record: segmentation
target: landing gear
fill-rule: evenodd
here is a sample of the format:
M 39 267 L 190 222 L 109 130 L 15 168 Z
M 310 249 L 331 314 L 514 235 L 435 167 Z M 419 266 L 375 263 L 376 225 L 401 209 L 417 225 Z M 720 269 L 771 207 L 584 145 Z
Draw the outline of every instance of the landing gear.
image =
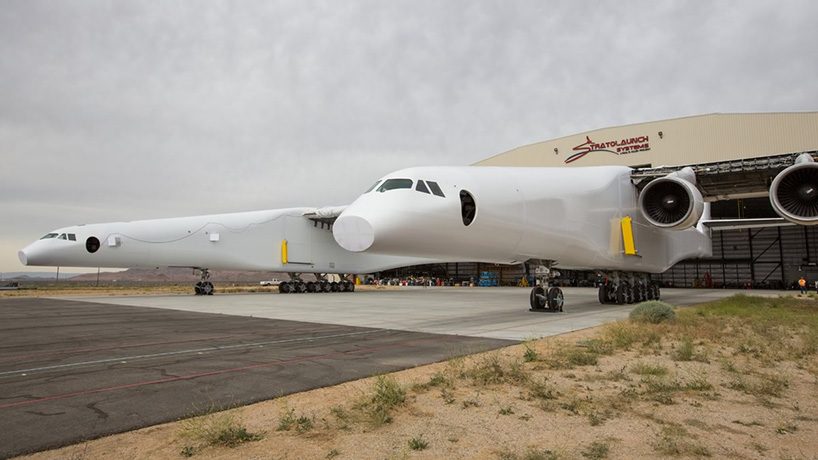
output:
M 209 281 L 210 275 L 208 269 L 202 268 L 198 269 L 201 273 L 201 280 L 194 285 L 194 289 L 195 295 L 212 295 L 215 291 L 214 285 Z
M 615 272 L 608 274 L 604 274 L 604 280 L 598 289 L 598 299 L 601 304 L 616 304 L 620 305 L 637 303 L 649 300 L 658 300 L 660 297 L 660 292 L 658 284 L 650 280 L 645 274 L 637 273 L 628 273 Z
M 342 275 L 340 282 L 328 280 L 325 274 L 314 274 L 317 280 L 305 282 L 301 279 L 300 273 L 290 273 L 291 280 L 283 282 L 279 284 L 279 292 L 283 294 L 294 293 L 307 293 L 354 292 L 355 288 L 355 284 Z
M 553 270 L 554 261 L 532 261 L 535 265 L 535 274 L 538 285 L 532 288 L 530 295 L 530 311 L 539 312 L 562 312 L 564 303 L 564 295 L 561 289 L 557 287 L 551 287 L 550 282 L 552 278 L 559 276 L 559 273 Z M 526 262 L 526 273 L 529 273 L 529 264 Z

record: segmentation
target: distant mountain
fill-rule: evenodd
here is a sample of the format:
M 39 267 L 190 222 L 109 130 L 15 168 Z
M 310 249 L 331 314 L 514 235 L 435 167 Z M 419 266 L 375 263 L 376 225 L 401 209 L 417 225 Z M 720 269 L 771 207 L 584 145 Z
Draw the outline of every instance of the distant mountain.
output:
M 118 272 L 102 272 L 99 276 L 100 281 L 135 282 L 147 282 L 188 283 L 193 284 L 200 279 L 200 275 L 192 269 L 180 268 L 162 268 L 158 269 L 130 269 Z M 254 283 L 275 278 L 282 280 L 289 279 L 286 273 L 274 272 L 230 271 L 220 271 L 210 270 L 211 280 L 215 283 L 221 282 L 244 283 Z M 72 277 L 70 281 L 85 282 L 97 281 L 97 273 L 93 272 Z M 308 280 L 314 279 L 311 275 L 305 275 L 303 279 Z
M 2 272 L 0 277 L 4 280 L 41 280 L 56 279 L 56 271 L 50 272 Z M 59 277 L 62 280 L 71 279 L 77 276 L 81 276 L 84 274 L 70 273 L 60 273 Z

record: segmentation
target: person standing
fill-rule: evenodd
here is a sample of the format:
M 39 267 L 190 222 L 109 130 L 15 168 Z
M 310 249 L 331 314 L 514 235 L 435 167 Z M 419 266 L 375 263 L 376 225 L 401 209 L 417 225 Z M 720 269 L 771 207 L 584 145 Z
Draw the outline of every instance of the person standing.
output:
M 806 292 L 806 288 L 807 284 L 806 280 L 803 276 L 799 279 L 798 283 L 800 288 L 800 292 L 801 294 L 805 294 Z

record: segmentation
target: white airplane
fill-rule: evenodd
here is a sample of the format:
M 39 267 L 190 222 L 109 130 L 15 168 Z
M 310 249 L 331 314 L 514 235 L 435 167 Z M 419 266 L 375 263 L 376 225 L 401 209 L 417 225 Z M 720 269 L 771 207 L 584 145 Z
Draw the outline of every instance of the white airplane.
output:
M 200 270 L 202 277 L 195 287 L 196 294 L 212 294 L 214 287 L 208 279 L 210 269 L 255 270 L 290 272 L 293 280 L 280 284 L 280 292 L 352 291 L 355 286 L 345 275 L 369 273 L 408 265 L 465 261 L 533 266 L 539 282 L 531 291 L 530 302 L 532 311 L 562 311 L 563 292 L 549 283 L 558 274 L 553 268 L 595 270 L 606 277 L 599 289 L 599 302 L 621 304 L 661 297 L 657 284 L 650 281 L 649 274 L 663 272 L 683 259 L 711 256 L 710 230 L 780 225 L 810 225 L 818 223 L 818 166 L 811 152 L 735 162 L 717 163 L 681 168 L 632 169 L 618 166 L 565 168 L 521 167 L 428 167 L 404 169 L 384 176 L 349 206 L 285 209 L 203 216 L 73 226 L 54 230 L 18 252 L 23 265 L 95 267 L 188 267 Z M 707 201 L 769 194 L 772 205 L 782 219 L 709 220 Z M 319 282 L 302 282 L 300 273 L 316 272 Z M 325 273 L 342 274 L 342 283 L 328 283 Z

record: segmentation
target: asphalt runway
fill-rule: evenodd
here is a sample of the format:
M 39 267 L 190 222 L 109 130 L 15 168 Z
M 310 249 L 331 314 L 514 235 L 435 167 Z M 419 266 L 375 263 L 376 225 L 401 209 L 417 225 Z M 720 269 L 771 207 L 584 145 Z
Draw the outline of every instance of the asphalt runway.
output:
M 564 288 L 565 306 L 563 313 L 529 313 L 529 290 L 522 288 L 415 288 L 361 290 L 354 293 L 300 294 L 226 294 L 210 296 L 156 296 L 87 298 L 83 300 L 123 305 L 281 319 L 362 327 L 382 328 L 438 334 L 450 334 L 511 340 L 521 340 L 554 335 L 595 326 L 627 317 L 634 305 L 599 305 L 596 288 Z M 662 289 L 662 299 L 674 305 L 693 305 L 748 291 L 714 289 Z M 778 295 L 776 291 L 752 291 L 753 294 Z
M 514 343 L 502 340 L 353 326 L 233 315 L 96 303 L 62 299 L 0 298 L 0 458 L 51 448 L 186 417 L 212 409 L 245 404 L 446 359 L 455 355 L 483 351 Z M 231 309 L 231 302 L 253 297 L 293 301 L 294 297 L 271 295 L 263 296 L 215 296 L 222 308 Z M 202 297 L 177 297 L 184 305 L 202 305 Z M 353 303 L 367 298 L 349 294 Z

